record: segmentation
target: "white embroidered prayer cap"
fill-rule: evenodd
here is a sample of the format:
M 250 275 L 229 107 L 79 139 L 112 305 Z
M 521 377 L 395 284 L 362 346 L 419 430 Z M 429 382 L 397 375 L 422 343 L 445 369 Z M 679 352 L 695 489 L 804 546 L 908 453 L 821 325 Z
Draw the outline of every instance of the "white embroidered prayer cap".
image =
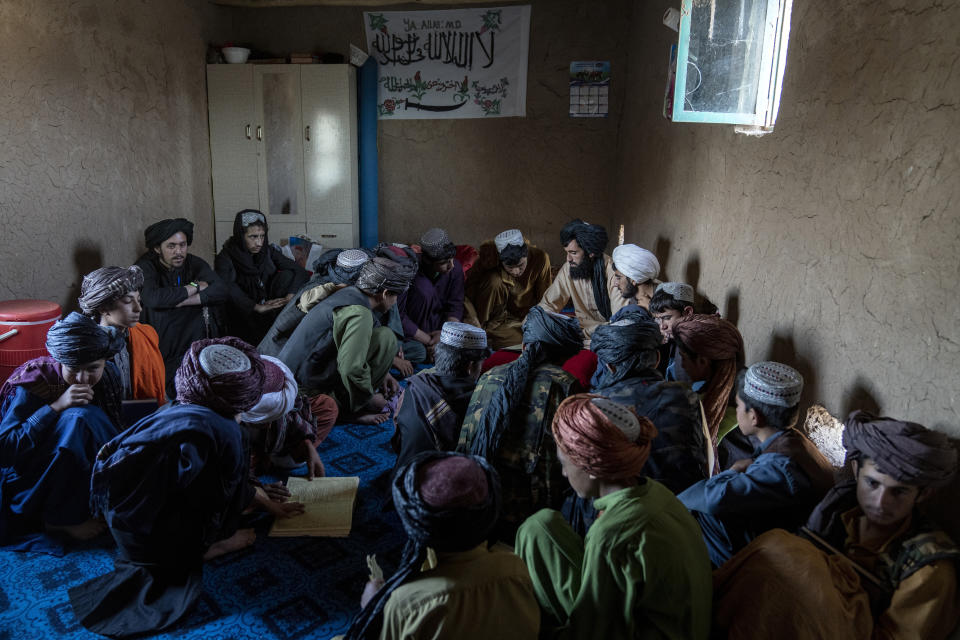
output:
M 224 344 L 212 344 L 202 349 L 199 355 L 199 362 L 202 370 L 211 378 L 227 374 L 244 372 L 251 368 L 251 363 L 246 354 L 231 346 Z
M 623 432 L 629 441 L 635 442 L 639 436 L 641 431 L 641 427 L 637 416 L 629 409 L 625 406 L 605 398 L 600 397 L 590 400 L 594 405 L 601 410 L 608 419 Z
M 624 244 L 616 247 L 611 254 L 615 269 L 634 282 L 644 282 L 654 279 L 659 275 L 660 269 L 659 261 L 653 253 L 634 244 Z
M 791 367 L 777 362 L 765 361 L 753 364 L 746 372 L 744 382 L 744 394 L 752 399 L 766 404 L 784 407 L 792 407 L 798 404 L 803 388 L 803 378 L 801 374 Z
M 502 253 L 506 247 L 510 245 L 521 246 L 525 244 L 522 232 L 518 229 L 511 229 L 504 231 L 495 236 L 494 240 L 498 253 Z
M 687 284 L 679 282 L 665 282 L 658 285 L 655 291 L 656 292 L 661 290 L 670 295 L 676 300 L 690 303 L 692 305 L 694 302 L 694 291 L 693 287 Z
M 348 249 L 341 252 L 337 255 L 336 265 L 345 268 L 354 268 L 362 265 L 370 259 L 370 256 L 364 251 L 357 249 Z
M 458 322 L 445 322 L 442 327 L 441 332 L 440 342 L 449 346 L 460 349 L 485 349 L 487 346 L 487 341 L 486 332 L 482 329 L 469 324 Z
M 265 224 L 265 218 L 263 214 L 257 211 L 251 210 L 241 213 L 241 226 L 245 228 L 255 223 L 260 224 Z

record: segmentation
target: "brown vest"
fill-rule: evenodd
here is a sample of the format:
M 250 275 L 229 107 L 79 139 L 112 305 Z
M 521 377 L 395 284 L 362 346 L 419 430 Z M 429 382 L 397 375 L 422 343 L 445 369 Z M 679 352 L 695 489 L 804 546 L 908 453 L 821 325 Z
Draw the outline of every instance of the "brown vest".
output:
M 834 485 L 834 469 L 829 461 L 804 434 L 793 428 L 789 428 L 764 449 L 763 453 L 777 453 L 787 456 L 801 468 L 807 476 L 815 489 L 820 493 L 821 497 Z

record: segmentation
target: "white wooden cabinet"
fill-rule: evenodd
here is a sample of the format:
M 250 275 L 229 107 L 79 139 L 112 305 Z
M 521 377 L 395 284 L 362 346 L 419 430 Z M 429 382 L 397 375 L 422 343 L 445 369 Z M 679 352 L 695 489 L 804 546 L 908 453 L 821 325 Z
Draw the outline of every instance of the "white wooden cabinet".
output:
M 359 240 L 357 117 L 355 69 L 349 65 L 225 65 L 207 65 L 208 105 L 216 240 L 218 249 L 231 234 L 235 213 L 246 208 L 260 209 L 266 215 L 274 242 L 285 236 L 305 234 L 326 247 L 358 247 Z

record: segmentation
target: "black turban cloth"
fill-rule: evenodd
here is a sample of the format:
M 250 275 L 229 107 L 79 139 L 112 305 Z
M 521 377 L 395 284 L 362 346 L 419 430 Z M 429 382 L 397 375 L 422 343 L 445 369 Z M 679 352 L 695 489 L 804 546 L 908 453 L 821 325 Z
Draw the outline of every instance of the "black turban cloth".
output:
M 453 452 L 426 451 L 419 454 L 397 470 L 392 489 L 393 501 L 408 537 L 398 569 L 384 584 L 363 610 L 357 614 L 345 636 L 345 640 L 356 640 L 378 638 L 382 624 L 382 612 L 391 592 L 419 569 L 425 560 L 428 547 L 440 552 L 457 552 L 469 550 L 488 540 L 499 517 L 501 502 L 501 494 L 499 477 L 492 465 L 483 458 Z M 486 499 L 480 503 L 469 506 L 453 507 L 437 507 L 427 503 L 419 492 L 420 471 L 430 463 L 450 457 L 466 457 L 480 466 L 487 478 L 488 488 Z
M 378 255 L 362 265 L 355 287 L 367 293 L 375 293 L 381 290 L 385 290 L 396 294 L 400 294 L 407 290 L 417 273 L 417 266 L 406 261 L 401 262 L 394 259 Z
M 192 245 L 194 224 L 185 218 L 175 218 L 162 220 L 151 225 L 144 231 L 145 244 L 148 249 L 152 249 L 159 246 L 166 240 L 178 232 L 184 232 L 188 245 Z
M 581 327 L 576 319 L 550 312 L 538 306 L 533 306 L 523 323 L 523 342 L 525 348 L 519 359 L 503 367 L 508 367 L 503 382 L 481 414 L 476 429 L 476 434 L 471 446 L 471 453 L 489 460 L 498 452 L 503 433 L 509 424 L 512 413 L 519 403 L 525 390 L 530 373 L 541 364 L 549 360 L 567 360 L 582 349 L 583 337 Z
M 46 347 L 51 356 L 63 365 L 75 367 L 87 364 L 101 359 L 108 360 L 125 347 L 125 339 L 121 331 L 113 327 L 102 327 L 88 317 L 76 312 L 71 312 L 66 318 L 55 323 L 47 333 Z
M 213 339 L 202 339 L 192 343 L 175 375 L 175 384 L 178 402 L 204 406 L 222 415 L 230 417 L 254 407 L 259 401 L 262 395 L 265 381 L 265 365 L 256 349 L 239 338 L 232 337 Z M 245 371 L 218 375 L 211 377 L 203 369 L 200 362 L 200 354 L 205 347 L 216 344 L 227 345 L 240 351 L 249 359 L 250 368 Z
M 255 290 L 259 282 L 272 276 L 277 270 L 270 257 L 268 234 L 268 225 L 262 212 L 254 209 L 244 209 L 236 214 L 233 226 L 233 233 L 223 244 L 222 249 L 232 259 L 238 278 L 238 282 L 245 279 L 252 280 L 252 288 L 244 282 L 243 290 Z M 258 253 L 252 254 L 246 247 L 245 235 L 248 226 L 257 225 L 263 227 L 265 236 L 263 246 Z M 243 220 L 245 214 L 254 214 L 261 216 L 254 221 L 244 227 Z M 188 234 L 188 244 L 192 242 L 191 234 Z
M 607 288 L 606 267 L 603 257 L 608 241 L 607 231 L 603 226 L 587 223 L 578 218 L 570 222 L 561 229 L 561 242 L 564 247 L 576 238 L 578 244 L 588 255 L 592 254 L 593 272 L 592 279 L 594 298 L 600 313 L 605 320 L 611 317 L 611 305 Z
M 590 348 L 598 357 L 598 367 L 593 382 L 594 387 L 604 387 L 653 367 L 650 362 L 662 343 L 662 335 L 660 329 L 648 311 L 636 305 L 627 313 L 619 312 L 615 322 L 598 326 L 592 334 Z M 615 369 L 613 373 L 606 368 L 607 363 Z
M 957 469 L 957 452 L 945 434 L 931 430 L 917 423 L 902 421 L 887 417 L 876 417 L 864 411 L 855 411 L 848 417 L 843 435 L 843 443 L 847 451 L 847 460 L 871 459 L 880 472 L 893 477 L 899 482 L 916 486 L 942 486 L 949 483 Z

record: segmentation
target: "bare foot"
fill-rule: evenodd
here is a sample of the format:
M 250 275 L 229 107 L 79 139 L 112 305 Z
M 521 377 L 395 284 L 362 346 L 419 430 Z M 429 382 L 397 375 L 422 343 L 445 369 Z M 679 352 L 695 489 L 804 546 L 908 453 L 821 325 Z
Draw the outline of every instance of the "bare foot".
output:
M 80 540 L 89 540 L 98 536 L 107 530 L 105 522 L 100 519 L 92 518 L 84 522 L 76 525 L 68 525 L 56 526 L 47 524 L 46 528 L 51 531 L 56 531 L 63 532 L 75 539 Z
M 390 416 L 383 413 L 377 413 L 373 414 L 366 414 L 354 416 L 350 421 L 357 424 L 374 425 L 380 424 L 388 420 Z
M 204 556 L 204 560 L 207 561 L 234 551 L 237 551 L 252 545 L 256 539 L 256 535 L 254 529 L 240 529 L 229 538 L 215 542 L 208 550 Z

